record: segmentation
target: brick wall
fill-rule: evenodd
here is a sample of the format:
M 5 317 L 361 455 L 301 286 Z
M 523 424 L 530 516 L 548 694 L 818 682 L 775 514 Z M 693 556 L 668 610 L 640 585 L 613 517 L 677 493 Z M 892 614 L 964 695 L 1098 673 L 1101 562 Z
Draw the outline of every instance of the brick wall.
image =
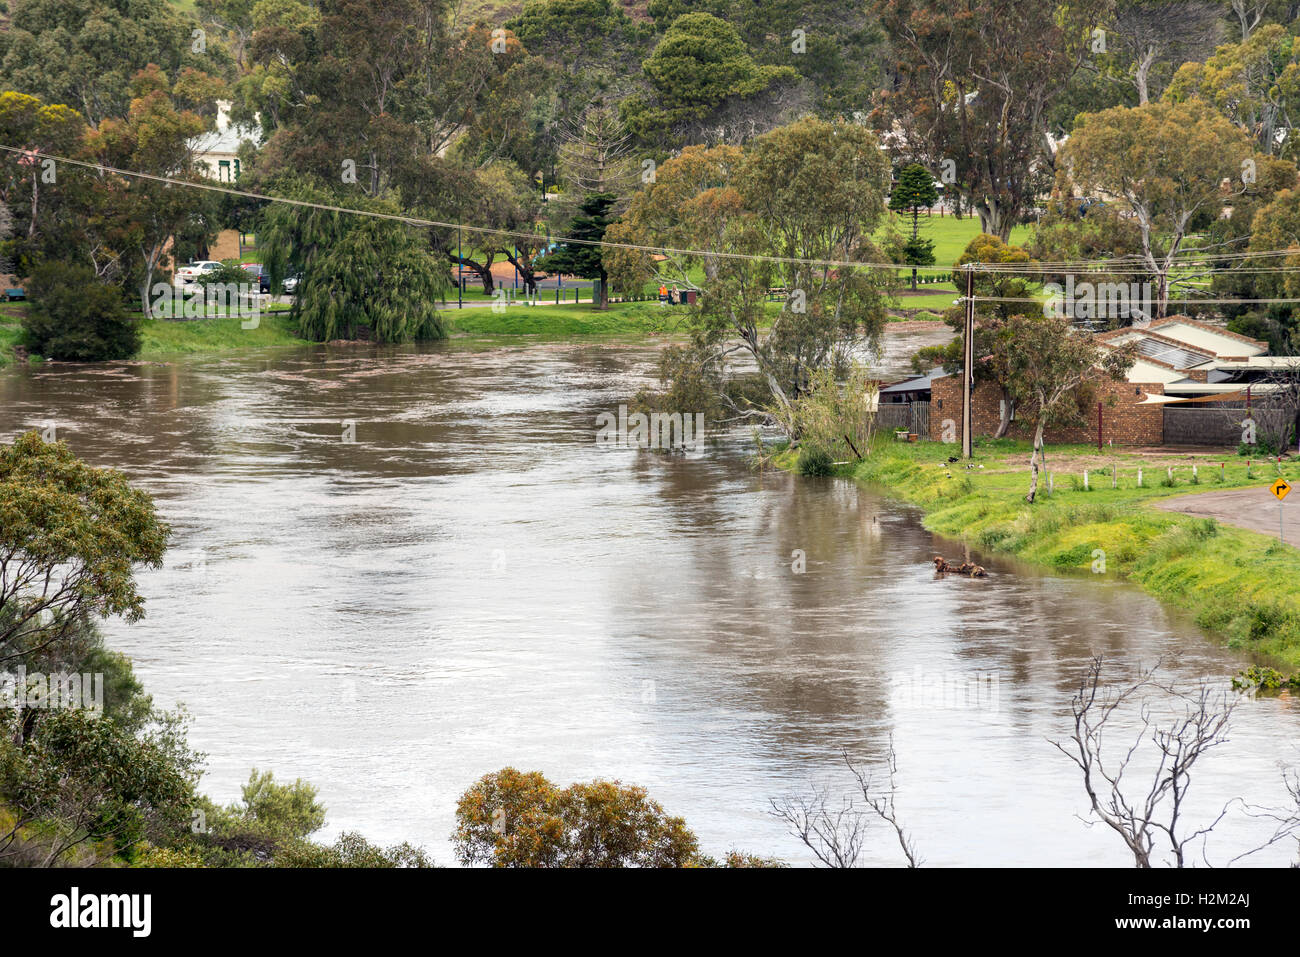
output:
M 1158 404 L 1142 405 L 1147 393 L 1163 394 L 1163 385 L 1158 383 L 1105 382 L 1097 385 L 1097 397 L 1102 403 L 1102 442 L 1128 446 L 1159 446 L 1163 440 L 1163 407 Z M 958 442 L 961 436 L 962 402 L 960 375 L 933 380 L 930 413 L 930 439 L 942 441 L 945 419 L 955 423 L 955 432 Z M 1000 420 L 1000 395 L 995 388 L 983 382 L 975 390 L 973 396 L 973 428 L 976 436 L 991 436 L 996 433 Z M 1086 425 L 1066 428 L 1048 428 L 1044 440 L 1051 443 L 1094 443 L 1097 439 L 1097 411 L 1094 403 Z M 1018 414 L 1009 431 L 1010 437 L 1032 440 L 1032 424 Z M 1135 394 L 1135 389 L 1140 389 L 1142 394 Z

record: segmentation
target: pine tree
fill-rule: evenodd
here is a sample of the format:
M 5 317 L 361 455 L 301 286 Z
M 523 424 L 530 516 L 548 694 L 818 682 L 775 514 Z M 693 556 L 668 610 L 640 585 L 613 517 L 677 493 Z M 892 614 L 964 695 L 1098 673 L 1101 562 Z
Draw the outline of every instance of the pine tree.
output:
M 891 193 L 889 206 L 894 212 L 910 213 L 912 218 L 911 237 L 903 248 L 904 262 L 912 266 L 912 290 L 917 289 L 917 266 L 934 265 L 933 242 L 920 238 L 919 209 L 924 208 L 928 209 L 939 199 L 933 177 L 925 167 L 919 164 L 910 164 L 900 172 L 898 180 Z
M 600 309 L 608 309 L 607 275 L 602 256 L 603 248 L 593 244 L 603 240 L 606 229 L 612 220 L 611 209 L 617 198 L 613 193 L 595 193 L 587 196 L 580 205 L 567 231 L 567 237 L 586 242 L 566 242 L 559 244 L 555 252 L 545 257 L 540 264 L 545 271 L 562 273 L 600 281 Z

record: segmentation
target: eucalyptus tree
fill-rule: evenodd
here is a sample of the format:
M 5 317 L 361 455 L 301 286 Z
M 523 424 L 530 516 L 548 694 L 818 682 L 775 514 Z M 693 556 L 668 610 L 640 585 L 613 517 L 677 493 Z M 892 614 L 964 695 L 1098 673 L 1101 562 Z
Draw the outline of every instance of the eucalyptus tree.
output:
M 9 27 L 0 32 L 0 85 L 76 109 L 91 125 L 98 125 L 105 117 L 126 117 L 133 95 L 130 88 L 134 75 L 152 64 L 171 76 L 179 76 L 186 67 L 220 76 L 230 60 L 218 44 L 208 43 L 197 22 L 164 0 L 81 0 L 73 4 L 62 0 L 23 0 L 8 5 Z
M 1140 259 L 1154 281 L 1154 308 L 1157 319 L 1168 311 L 1170 278 L 1196 217 L 1216 214 L 1230 197 L 1243 195 L 1252 188 L 1265 161 L 1245 134 L 1200 99 L 1180 103 L 1160 102 L 1133 108 L 1120 107 L 1079 117 L 1076 131 L 1065 148 L 1077 183 L 1087 191 L 1109 193 L 1126 209 L 1138 226 L 1141 248 Z
M 979 214 L 982 232 L 1008 240 L 1011 228 L 1050 184 L 1054 155 L 1048 135 L 1049 110 L 1092 50 L 1093 32 L 1114 0 L 1087 0 L 1066 4 L 1029 0 L 971 0 L 955 5 L 949 0 L 876 0 L 875 7 L 892 42 L 891 79 L 882 93 L 876 119 L 881 128 L 893 131 L 898 150 L 934 170 L 964 204 Z
M 870 238 L 884 215 L 889 166 L 873 133 L 858 125 L 808 118 L 765 134 L 746 147 L 690 147 L 658 169 L 655 182 L 634 198 L 624 219 L 606 230 L 608 242 L 653 248 L 657 251 L 613 247 L 606 250 L 606 266 L 617 285 L 627 288 L 656 277 L 700 292 L 699 304 L 686 315 L 701 369 L 725 367 L 732 356 L 742 352 L 754 361 L 780 421 L 793 422 L 790 406 L 809 386 L 815 371 L 827 367 L 846 369 L 855 347 L 877 345 L 885 323 L 885 271 L 864 265 L 884 260 Z M 774 283 L 786 292 L 783 307 L 768 325 L 766 303 Z M 766 415 L 760 408 L 738 409 L 744 415 Z

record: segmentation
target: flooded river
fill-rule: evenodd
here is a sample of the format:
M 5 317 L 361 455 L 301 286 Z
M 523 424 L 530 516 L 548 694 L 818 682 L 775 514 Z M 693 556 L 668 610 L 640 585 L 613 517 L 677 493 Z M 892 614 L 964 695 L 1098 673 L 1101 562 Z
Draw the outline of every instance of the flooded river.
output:
M 1251 661 L 1208 640 L 1188 619 L 1114 580 L 1053 575 L 979 555 L 991 578 L 934 580 L 929 558 L 962 550 L 923 531 L 917 512 L 850 483 L 751 471 L 748 434 L 711 435 L 702 452 L 672 456 L 597 447 L 595 417 L 625 401 L 654 373 L 654 348 L 613 344 L 455 343 L 399 349 L 318 348 L 147 364 L 48 367 L 0 372 L 0 435 L 49 424 L 91 463 L 119 468 L 155 496 L 175 535 L 165 568 L 140 575 L 149 615 L 140 624 L 107 623 L 109 644 L 128 653 L 158 704 L 186 703 L 193 715 L 191 742 L 209 756 L 203 788 L 217 800 L 232 800 L 253 766 L 313 781 L 329 811 L 326 837 L 354 828 L 381 842 L 414 841 L 448 864 L 456 797 L 480 775 L 507 765 L 542 771 L 559 784 L 601 776 L 643 785 L 716 855 L 734 847 L 806 864 L 810 857 L 769 812 L 770 799 L 826 786 L 838 797 L 851 789 L 840 751 L 871 767 L 893 739 L 898 758 L 898 808 L 928 864 L 1126 865 L 1130 860 L 1111 831 L 1079 821 L 1086 808 L 1076 769 L 1050 744 L 1069 733 L 1069 697 L 1090 656 L 1103 653 L 1121 677 L 1165 654 L 1177 679 L 1223 681 Z M 1280 764 L 1300 764 L 1300 707 L 1294 697 L 1247 702 L 1237 713 L 1231 742 L 1208 756 L 1194 780 L 1196 811 L 1206 813 L 1238 794 L 1258 803 L 1281 802 Z M 1210 859 L 1222 863 L 1260 831 L 1236 815 L 1210 841 Z M 894 838 L 875 826 L 866 862 L 898 863 Z M 1284 863 L 1295 850 L 1282 846 L 1251 861 Z

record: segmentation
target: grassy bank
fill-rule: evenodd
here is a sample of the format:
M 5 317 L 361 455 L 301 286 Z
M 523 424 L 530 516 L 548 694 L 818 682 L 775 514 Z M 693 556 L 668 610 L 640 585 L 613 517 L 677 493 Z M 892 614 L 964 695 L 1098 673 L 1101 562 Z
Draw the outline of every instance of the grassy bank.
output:
M 498 312 L 488 307 L 446 310 L 442 315 L 453 334 L 486 335 L 528 335 L 565 336 L 667 333 L 679 330 L 685 309 L 662 307 L 655 303 L 613 304 L 607 311 L 601 311 L 588 305 L 567 305 L 510 306 Z
M 261 315 L 257 329 L 244 329 L 238 317 L 185 321 L 143 320 L 140 327 L 142 344 L 139 359 L 156 359 L 186 355 L 231 351 L 278 346 L 289 346 L 306 344 L 304 340 L 298 338 L 292 328 L 286 312 Z
M 1029 445 L 1022 442 L 999 441 L 977 445 L 971 470 L 963 462 L 947 463 L 958 447 L 939 443 L 909 445 L 879 444 L 865 461 L 842 470 L 859 481 L 883 485 L 892 494 L 925 510 L 925 528 L 991 552 L 1000 552 L 1057 569 L 1092 573 L 1104 554 L 1105 575 L 1136 582 L 1152 595 L 1193 613 L 1199 625 L 1224 637 L 1230 645 L 1274 656 L 1291 667 L 1300 666 L 1300 550 L 1264 535 L 1149 507 L 1153 501 L 1172 495 L 1253 486 L 1266 487 L 1279 473 L 1294 484 L 1300 481 L 1300 463 L 1254 464 L 1247 476 L 1247 461 L 1234 456 L 1124 453 L 1101 455 L 1085 446 L 1054 447 L 1047 452 L 1055 490 L 1048 496 L 1044 475 L 1038 502 L 1027 505 Z M 1082 470 L 1089 469 L 1090 491 L 1082 488 Z M 1137 485 L 1137 468 L 1143 468 L 1143 487 Z M 1193 485 L 1192 465 L 1200 472 Z

